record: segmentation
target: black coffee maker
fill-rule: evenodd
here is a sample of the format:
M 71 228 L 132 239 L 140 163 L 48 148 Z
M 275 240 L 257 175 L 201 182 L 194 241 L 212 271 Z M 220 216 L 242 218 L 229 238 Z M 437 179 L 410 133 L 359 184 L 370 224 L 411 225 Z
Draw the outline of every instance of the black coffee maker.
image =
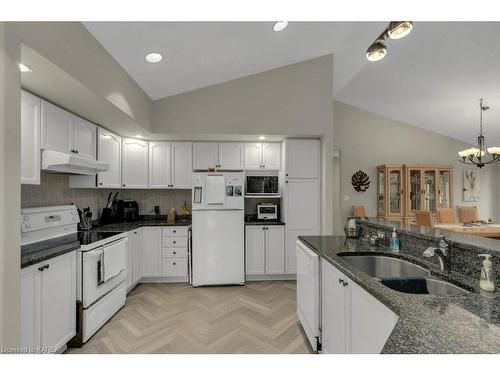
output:
M 122 221 L 134 221 L 138 219 L 139 213 L 139 209 L 138 204 L 136 201 L 132 200 L 128 200 L 124 199 L 126 200 L 119 200 L 118 202 L 117 215 L 121 222 Z

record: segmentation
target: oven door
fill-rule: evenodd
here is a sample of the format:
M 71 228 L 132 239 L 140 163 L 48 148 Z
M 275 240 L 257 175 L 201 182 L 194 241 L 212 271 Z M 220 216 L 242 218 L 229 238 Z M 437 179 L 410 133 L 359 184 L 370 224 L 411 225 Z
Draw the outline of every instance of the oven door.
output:
M 82 253 L 82 302 L 84 310 L 90 306 L 117 286 L 126 279 L 126 245 L 127 239 L 125 238 Z M 108 253 L 115 275 L 105 281 L 105 258 Z

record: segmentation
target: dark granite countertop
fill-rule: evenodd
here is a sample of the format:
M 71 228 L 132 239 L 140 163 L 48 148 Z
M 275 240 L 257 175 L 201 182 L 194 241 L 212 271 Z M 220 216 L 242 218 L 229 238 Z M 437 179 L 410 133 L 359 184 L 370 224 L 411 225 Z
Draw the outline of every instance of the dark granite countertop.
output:
M 383 349 L 382 353 L 500 353 L 500 294 L 480 291 L 478 287 L 478 280 L 473 280 L 462 275 L 442 272 L 434 265 L 406 254 L 398 254 L 383 246 L 372 246 L 366 241 L 347 239 L 343 236 L 302 236 L 298 238 L 320 256 L 337 268 L 399 316 L 398 321 Z M 450 281 L 472 292 L 471 293 L 456 295 L 414 295 L 397 292 L 384 286 L 376 279 L 371 277 L 344 261 L 340 255 L 351 254 L 359 255 L 376 254 L 398 257 L 425 266 L 430 269 L 433 276 Z
M 80 243 L 77 232 L 69 235 L 21 246 L 21 269 L 50 259 L 78 249 L 80 248 Z
M 89 235 L 96 238 L 92 241 L 96 241 L 101 238 L 95 234 L 101 232 L 116 232 L 115 234 L 132 230 L 146 226 L 191 226 L 191 217 L 182 217 L 174 223 L 167 223 L 166 216 L 161 216 L 159 220 L 152 216 L 145 216 L 136 221 L 101 225 L 97 225 L 89 231 L 75 233 L 69 235 L 35 243 L 27 245 L 21 246 L 21 269 L 31 265 L 36 264 L 80 248 L 82 243 L 90 242 Z M 85 238 L 82 238 L 82 234 L 86 234 Z
M 244 221 L 245 219 L 245 225 L 285 225 L 285 223 L 279 219 L 275 220 L 260 220 L 258 219 L 256 214 L 245 214 Z

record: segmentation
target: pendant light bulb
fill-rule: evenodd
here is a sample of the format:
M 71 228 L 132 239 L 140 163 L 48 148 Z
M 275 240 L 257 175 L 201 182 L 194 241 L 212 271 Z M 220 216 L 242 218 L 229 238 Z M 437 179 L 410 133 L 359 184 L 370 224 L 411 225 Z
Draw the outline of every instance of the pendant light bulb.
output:
M 411 31 L 413 27 L 413 25 L 411 21 L 393 21 L 389 23 L 388 34 L 391 39 L 400 39 L 408 35 Z
M 387 53 L 387 49 L 386 45 L 382 42 L 380 41 L 376 41 L 369 47 L 366 53 L 366 56 L 369 61 L 378 61 L 384 58 Z

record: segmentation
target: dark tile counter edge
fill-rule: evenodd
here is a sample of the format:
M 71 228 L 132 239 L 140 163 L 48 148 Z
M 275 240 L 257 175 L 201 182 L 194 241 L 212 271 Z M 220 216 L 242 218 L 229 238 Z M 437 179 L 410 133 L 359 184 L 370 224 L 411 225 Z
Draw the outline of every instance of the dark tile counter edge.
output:
M 56 257 L 80 249 L 80 243 L 76 241 L 75 243 L 62 246 L 55 247 L 51 249 L 45 249 L 38 252 L 34 252 L 26 255 L 21 255 L 21 269 L 49 260 Z
M 256 221 L 250 220 L 252 221 L 245 221 L 245 225 L 285 225 L 285 223 L 281 221 Z

